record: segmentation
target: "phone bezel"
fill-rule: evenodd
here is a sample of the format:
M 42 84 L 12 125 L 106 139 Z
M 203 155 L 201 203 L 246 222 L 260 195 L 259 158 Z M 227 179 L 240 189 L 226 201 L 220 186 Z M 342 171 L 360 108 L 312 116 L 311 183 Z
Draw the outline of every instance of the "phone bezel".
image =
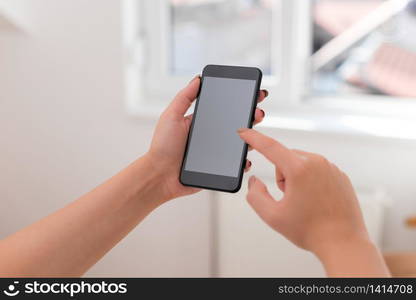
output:
M 183 185 L 211 190 L 235 193 L 240 190 L 244 172 L 248 148 L 247 144 L 244 144 L 244 148 L 241 156 L 239 173 L 237 177 L 233 177 L 189 171 L 185 170 L 184 167 L 189 148 L 189 141 L 191 136 L 198 111 L 199 98 L 200 92 L 203 87 L 204 81 L 204 77 L 209 77 L 256 80 L 256 86 L 253 95 L 251 109 L 247 123 L 247 128 L 252 128 L 254 119 L 254 115 L 257 104 L 257 100 L 262 78 L 262 73 L 260 69 L 251 67 L 230 66 L 216 65 L 207 65 L 203 70 L 201 80 L 201 82 L 196 101 L 194 112 L 194 117 L 191 124 L 183 157 L 179 180 Z

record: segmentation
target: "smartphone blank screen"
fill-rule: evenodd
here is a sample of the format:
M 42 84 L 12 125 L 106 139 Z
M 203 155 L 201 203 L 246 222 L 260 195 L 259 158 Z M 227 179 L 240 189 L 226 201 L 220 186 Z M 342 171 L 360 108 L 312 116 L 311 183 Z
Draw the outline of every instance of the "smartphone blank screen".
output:
M 244 148 L 244 143 L 239 136 L 237 132 L 238 128 L 246 128 L 250 119 L 250 115 L 253 98 L 255 94 L 256 84 L 255 80 L 236 79 L 212 77 L 204 77 L 199 99 L 196 117 L 195 117 L 193 130 L 190 137 L 187 156 L 185 162 L 184 169 L 188 171 L 233 177 L 238 177 L 240 168 L 241 159 Z

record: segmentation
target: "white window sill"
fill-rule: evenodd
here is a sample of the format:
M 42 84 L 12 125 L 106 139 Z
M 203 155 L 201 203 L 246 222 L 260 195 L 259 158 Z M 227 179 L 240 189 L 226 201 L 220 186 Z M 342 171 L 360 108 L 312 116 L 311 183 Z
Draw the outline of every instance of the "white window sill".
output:
M 353 98 L 345 98 L 337 97 L 336 99 L 328 97 L 314 98 L 305 99 L 302 103 L 295 106 L 281 109 L 278 114 L 273 114 L 264 120 L 260 126 L 264 127 L 303 131 L 310 132 L 331 133 L 380 138 L 388 138 L 404 140 L 416 140 L 416 99 L 403 99 L 388 97 L 382 97 L 356 96 Z
M 412 99 L 372 98 L 370 102 L 366 96 L 361 99 L 357 98 L 351 99 L 334 99 L 322 98 L 308 99 L 300 104 L 290 106 L 284 105 L 275 107 L 272 112 L 268 112 L 266 117 L 259 127 L 289 130 L 316 133 L 324 133 L 354 136 L 407 140 L 411 141 L 416 140 L 416 100 Z M 128 107 L 128 111 L 130 115 L 144 119 L 153 120 L 159 117 L 164 108 L 159 101 L 147 101 L 146 105 L 139 105 L 139 103 L 131 103 Z
M 329 133 L 345 135 L 362 136 L 368 137 L 389 138 L 405 140 L 416 140 L 416 120 L 405 120 L 398 118 L 389 118 L 389 119 L 373 116 L 363 116 L 348 114 L 324 114 L 317 116 L 308 116 L 296 115 L 296 113 L 286 113 L 281 115 L 267 116 L 263 122 L 257 126 L 262 127 L 318 133 Z

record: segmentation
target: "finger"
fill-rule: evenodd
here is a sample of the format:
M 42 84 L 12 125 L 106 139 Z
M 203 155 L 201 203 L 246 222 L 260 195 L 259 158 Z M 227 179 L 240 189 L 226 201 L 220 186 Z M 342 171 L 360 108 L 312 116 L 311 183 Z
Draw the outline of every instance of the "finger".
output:
M 264 119 L 265 115 L 265 114 L 264 110 L 260 109 L 261 108 L 256 108 L 255 115 L 255 119 L 253 123 L 253 125 L 255 125 L 259 123 Z
M 326 158 L 321 155 L 315 153 L 307 152 L 302 150 L 298 150 L 296 149 L 291 151 L 299 156 L 297 157 L 299 157 L 305 160 L 309 160 L 314 161 L 318 163 L 322 166 L 326 166 L 327 167 L 331 165 L 331 161 L 330 163 Z
M 275 171 L 276 182 L 279 188 L 282 192 L 285 192 L 285 178 L 282 172 L 276 166 Z
M 203 190 L 199 188 L 187 187 L 186 187 L 188 190 L 189 191 L 185 194 L 191 195 L 189 194 L 194 194 L 199 192 Z
M 331 167 L 331 168 L 338 172 L 343 172 L 341 170 L 335 163 L 331 162 L 329 163 Z
M 184 88 L 177 94 L 166 110 L 166 112 L 177 118 L 182 118 L 193 102 L 197 96 L 199 90 L 200 82 L 200 76 L 198 75 Z
M 249 180 L 249 188 L 247 196 L 247 200 L 250 205 L 255 211 L 263 221 L 264 221 L 268 224 L 275 224 L 276 218 L 278 215 L 280 206 L 278 202 L 271 196 L 267 189 L 266 185 L 259 179 L 253 176 Z
M 266 90 L 260 90 L 259 93 L 257 100 L 258 103 L 262 102 L 269 94 L 270 93 Z
M 246 163 L 244 171 L 247 172 L 251 169 L 252 163 L 250 160 L 246 160 Z
M 193 117 L 193 113 L 191 114 L 190 114 L 186 116 L 185 117 L 185 121 L 188 126 L 190 126 L 190 125 L 192 122 Z
M 297 161 L 297 156 L 284 146 L 275 140 L 252 129 L 247 129 L 243 128 L 238 131 L 240 136 L 244 141 L 262 154 L 270 161 L 274 164 L 279 166 L 280 170 L 284 173 L 291 170 Z
M 302 150 L 296 149 L 292 149 L 292 151 L 298 155 L 303 158 L 308 158 L 313 156 L 316 154 Z
M 254 126 L 262 122 L 265 116 L 265 113 L 263 109 L 256 108 L 255 115 L 255 121 L 253 122 L 253 126 Z M 248 147 L 248 151 L 252 151 L 253 149 L 253 147 L 249 145 Z

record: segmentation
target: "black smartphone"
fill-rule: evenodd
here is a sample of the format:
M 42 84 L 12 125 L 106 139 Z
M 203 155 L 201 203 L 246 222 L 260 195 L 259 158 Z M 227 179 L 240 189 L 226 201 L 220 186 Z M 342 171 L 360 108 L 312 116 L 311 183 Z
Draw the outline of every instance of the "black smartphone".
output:
M 226 192 L 238 192 L 241 186 L 247 155 L 247 144 L 239 136 L 237 132 L 238 128 L 251 128 L 253 123 L 262 76 L 262 72 L 259 68 L 215 65 L 208 65 L 203 69 L 200 88 L 195 106 L 194 114 L 183 159 L 180 176 L 180 181 L 183 185 Z

